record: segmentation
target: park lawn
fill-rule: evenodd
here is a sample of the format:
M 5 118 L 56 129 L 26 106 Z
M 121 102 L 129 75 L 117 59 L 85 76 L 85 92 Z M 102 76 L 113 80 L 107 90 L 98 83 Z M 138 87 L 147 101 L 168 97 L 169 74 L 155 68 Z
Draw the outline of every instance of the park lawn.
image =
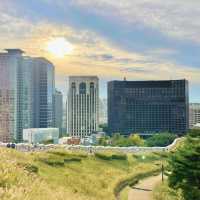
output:
M 147 172 L 158 169 L 160 168 L 161 160 L 163 160 L 163 156 L 156 154 L 145 153 L 145 159 L 141 159 L 141 155 L 134 156 L 130 154 L 128 155 L 126 160 L 115 159 L 109 160 L 101 159 L 93 155 L 88 156 L 84 153 L 80 152 L 75 153 L 62 150 L 54 150 L 54 152 L 26 153 L 18 152 L 14 150 L 0 148 L 0 200 L 52 200 L 50 199 L 58 200 L 115 200 L 114 189 L 120 181 L 138 174 Z M 111 154 L 112 152 L 106 153 L 103 154 Z

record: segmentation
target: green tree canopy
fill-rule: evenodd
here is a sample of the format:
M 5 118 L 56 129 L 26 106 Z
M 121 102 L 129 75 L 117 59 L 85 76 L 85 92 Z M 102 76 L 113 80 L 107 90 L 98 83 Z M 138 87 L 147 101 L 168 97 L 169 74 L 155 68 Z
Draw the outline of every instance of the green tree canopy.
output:
M 200 200 L 200 130 L 192 130 L 187 137 L 186 141 L 185 142 L 171 157 L 169 161 L 169 167 L 170 171 L 169 176 L 169 183 L 170 187 L 177 189 L 182 189 L 185 200 Z
M 175 134 L 167 133 L 158 133 L 160 134 L 155 134 L 146 140 L 147 147 L 148 146 L 152 147 L 154 146 L 158 146 L 162 147 L 166 146 L 170 144 L 175 140 L 177 136 Z
M 139 134 L 131 134 L 129 137 L 129 139 L 131 143 L 132 146 L 144 146 L 144 141 L 140 136 Z

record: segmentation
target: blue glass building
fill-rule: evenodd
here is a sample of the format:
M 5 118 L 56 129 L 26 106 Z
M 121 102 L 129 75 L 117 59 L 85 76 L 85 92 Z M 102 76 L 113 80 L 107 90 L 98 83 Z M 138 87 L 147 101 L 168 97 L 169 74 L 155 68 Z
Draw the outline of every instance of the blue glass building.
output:
M 187 132 L 189 124 L 189 102 L 188 81 L 186 80 L 153 81 L 123 81 L 112 81 L 108 83 L 108 118 L 109 134 L 120 133 L 126 135 L 133 133 L 137 133 L 145 135 L 161 132 L 169 132 L 179 134 L 183 134 Z

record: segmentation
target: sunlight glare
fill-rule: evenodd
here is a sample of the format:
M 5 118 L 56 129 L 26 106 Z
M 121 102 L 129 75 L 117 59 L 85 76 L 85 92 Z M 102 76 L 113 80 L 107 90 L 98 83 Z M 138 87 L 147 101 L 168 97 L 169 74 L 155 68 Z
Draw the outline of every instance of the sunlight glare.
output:
M 69 43 L 65 38 L 61 38 L 61 37 L 59 38 L 55 38 L 48 42 L 47 47 L 48 52 L 57 57 L 62 58 L 66 55 L 69 54 L 73 51 L 73 47 L 71 43 Z

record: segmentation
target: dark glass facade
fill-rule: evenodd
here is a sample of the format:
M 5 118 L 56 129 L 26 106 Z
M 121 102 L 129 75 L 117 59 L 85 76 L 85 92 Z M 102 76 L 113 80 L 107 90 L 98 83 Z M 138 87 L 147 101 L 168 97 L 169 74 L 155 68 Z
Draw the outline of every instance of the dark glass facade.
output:
M 165 132 L 165 131 L 178 134 L 184 134 L 188 130 L 189 120 L 189 103 L 188 80 L 170 80 L 168 81 L 112 81 L 108 83 L 108 122 L 109 130 L 110 134 L 115 133 L 120 133 L 126 135 L 133 133 L 146 134 L 152 134 L 158 132 Z

